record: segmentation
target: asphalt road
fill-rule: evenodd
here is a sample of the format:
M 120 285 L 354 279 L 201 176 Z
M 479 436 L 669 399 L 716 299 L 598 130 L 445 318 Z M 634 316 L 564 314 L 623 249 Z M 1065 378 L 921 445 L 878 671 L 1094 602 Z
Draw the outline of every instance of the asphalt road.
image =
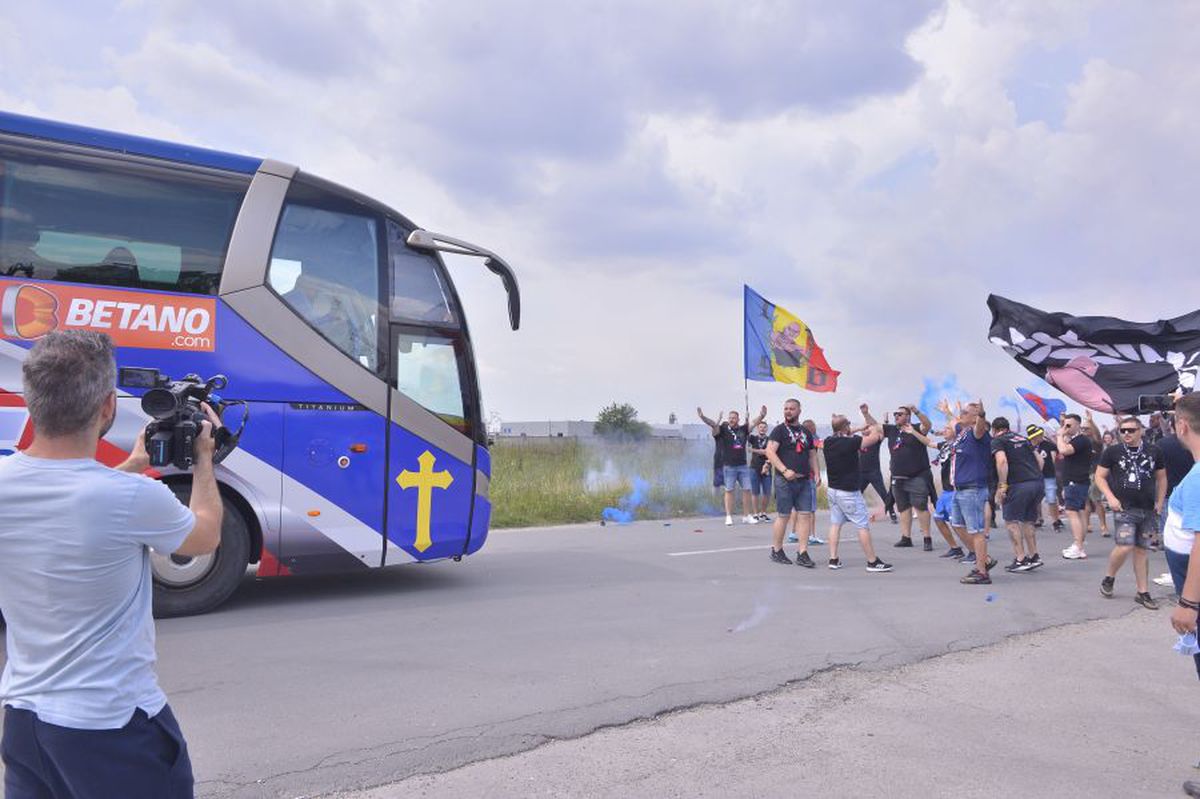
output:
M 880 670 L 1054 626 L 1126 614 L 1132 606 L 1131 578 L 1118 579 L 1116 600 L 1104 600 L 1096 591 L 1108 542 L 1094 540 L 1091 560 L 1070 563 L 1056 556 L 1068 536 L 1045 535 L 1048 566 L 1030 575 L 997 574 L 993 586 L 960 586 L 961 567 L 918 549 L 892 550 L 896 528 L 886 523 L 876 530 L 883 556 L 897 565 L 891 574 L 867 574 L 856 544 L 846 544 L 843 571 L 824 569 L 824 547 L 812 548 L 821 568 L 785 567 L 768 562 L 766 525 L 725 528 L 719 520 L 679 520 L 604 527 L 595 525 L 496 532 L 480 554 L 464 562 L 404 567 L 356 577 L 249 581 L 226 607 L 206 616 L 158 623 L 161 680 L 190 742 L 200 797 L 311 796 L 396 782 L 646 718 L 668 711 L 756 696 L 844 665 Z M 994 545 L 998 557 L 1008 554 L 1002 530 Z

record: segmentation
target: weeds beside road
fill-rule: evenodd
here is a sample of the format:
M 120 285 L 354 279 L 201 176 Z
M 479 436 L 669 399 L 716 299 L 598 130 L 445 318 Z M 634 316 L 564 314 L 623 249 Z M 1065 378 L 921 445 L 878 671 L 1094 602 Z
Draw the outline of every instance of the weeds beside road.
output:
M 630 507 L 638 520 L 721 514 L 720 498 L 712 486 L 712 442 L 704 440 L 653 439 L 641 442 L 615 443 L 566 437 L 562 438 L 500 438 L 491 449 L 492 459 L 491 497 L 493 505 L 492 528 L 534 526 L 599 521 L 605 508 L 616 507 L 633 492 L 636 480 L 646 481 L 645 496 Z M 820 507 L 826 507 L 823 486 L 818 495 Z M 740 497 L 734 508 L 740 510 Z

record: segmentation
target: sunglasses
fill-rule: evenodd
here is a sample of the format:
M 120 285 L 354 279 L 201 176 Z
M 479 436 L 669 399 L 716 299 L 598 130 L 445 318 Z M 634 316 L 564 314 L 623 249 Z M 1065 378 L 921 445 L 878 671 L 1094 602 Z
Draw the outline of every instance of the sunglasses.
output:
M 1122 428 L 1118 431 L 1123 435 L 1130 435 L 1134 434 L 1138 432 L 1138 428 Z

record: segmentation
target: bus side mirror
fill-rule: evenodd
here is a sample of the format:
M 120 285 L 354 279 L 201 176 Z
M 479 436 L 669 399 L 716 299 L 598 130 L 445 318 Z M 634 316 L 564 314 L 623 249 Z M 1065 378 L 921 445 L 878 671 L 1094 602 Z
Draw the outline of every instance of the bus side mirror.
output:
M 508 302 L 508 309 L 511 327 L 514 331 L 519 329 L 521 310 L 520 295 L 515 275 L 509 266 L 497 257 L 493 256 L 485 259 L 485 266 L 493 273 L 499 275 L 506 291 Z

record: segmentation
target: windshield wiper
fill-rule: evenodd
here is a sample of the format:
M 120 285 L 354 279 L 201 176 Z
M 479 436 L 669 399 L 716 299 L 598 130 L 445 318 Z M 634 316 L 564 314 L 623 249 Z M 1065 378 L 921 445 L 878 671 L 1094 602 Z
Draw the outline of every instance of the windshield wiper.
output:
M 484 266 L 500 277 L 506 291 L 508 300 L 508 309 L 511 327 L 514 331 L 519 328 L 521 308 L 519 287 L 513 270 L 500 256 L 484 248 L 459 239 L 417 228 L 406 239 L 408 246 L 418 249 L 481 257 L 485 259 Z

